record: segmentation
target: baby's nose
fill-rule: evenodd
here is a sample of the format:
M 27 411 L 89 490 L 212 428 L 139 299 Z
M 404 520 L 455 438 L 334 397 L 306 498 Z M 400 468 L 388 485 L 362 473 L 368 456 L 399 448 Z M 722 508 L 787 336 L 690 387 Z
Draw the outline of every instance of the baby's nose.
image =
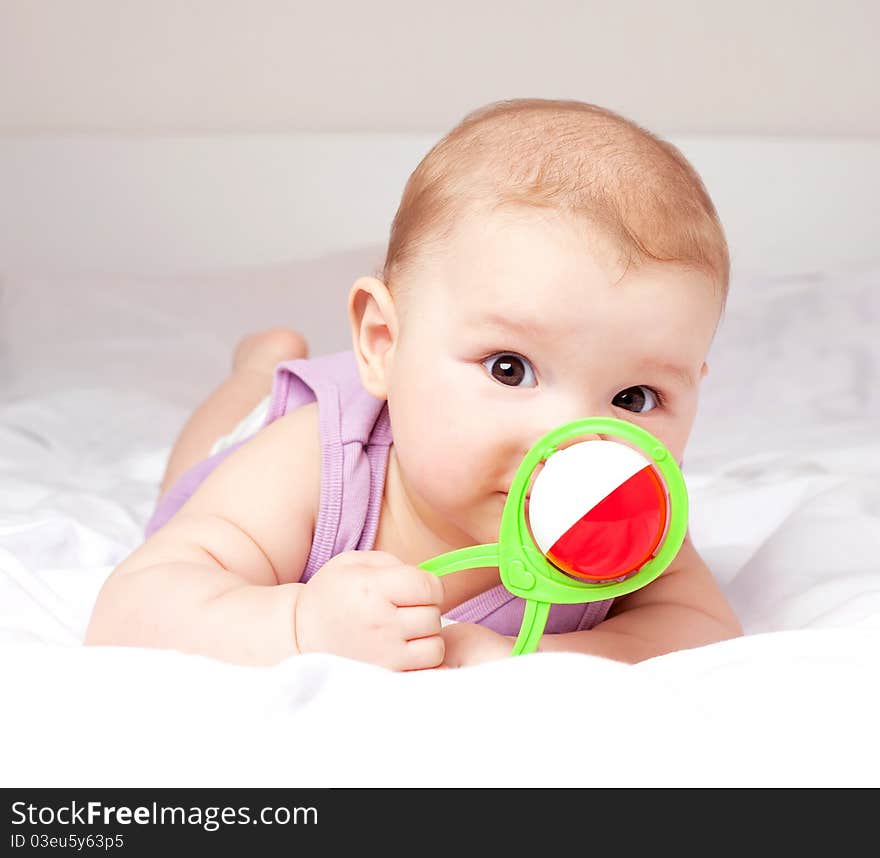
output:
M 605 437 L 599 434 L 593 433 L 584 433 L 584 434 L 576 436 L 560 443 L 557 447 L 559 450 L 567 448 L 575 444 L 588 441 L 597 440 L 605 440 Z

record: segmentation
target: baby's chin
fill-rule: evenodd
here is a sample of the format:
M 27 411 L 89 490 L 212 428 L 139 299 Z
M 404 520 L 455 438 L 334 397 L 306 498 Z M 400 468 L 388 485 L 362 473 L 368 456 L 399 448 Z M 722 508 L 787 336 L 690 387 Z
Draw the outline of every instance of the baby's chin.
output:
M 503 512 L 508 496 L 506 492 L 494 492 L 487 500 L 479 516 L 477 526 L 473 529 L 479 533 L 474 533 L 475 538 L 479 535 L 480 543 L 488 543 L 497 542 Z
M 507 492 L 496 492 L 493 499 L 494 499 L 496 503 L 500 503 L 502 507 L 506 504 L 509 496 Z M 527 494 L 524 501 L 524 509 L 528 515 L 529 502 L 529 498 Z
M 471 503 L 469 510 L 460 521 L 461 532 L 468 545 L 476 545 L 497 543 L 504 504 L 506 500 L 506 494 L 501 492 L 494 492 L 486 495 L 483 502 Z

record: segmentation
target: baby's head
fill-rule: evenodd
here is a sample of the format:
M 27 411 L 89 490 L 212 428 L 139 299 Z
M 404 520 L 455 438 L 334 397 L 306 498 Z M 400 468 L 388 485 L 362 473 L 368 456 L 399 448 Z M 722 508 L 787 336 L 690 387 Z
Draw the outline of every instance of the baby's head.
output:
M 590 416 L 611 416 L 637 423 L 661 439 L 680 461 L 696 413 L 698 388 L 728 289 L 729 257 L 722 226 L 699 176 L 676 148 L 613 112 L 580 102 L 527 99 L 497 103 L 471 113 L 427 154 L 410 177 L 393 224 L 383 271 L 355 282 L 348 299 L 354 346 L 365 387 L 388 402 L 397 470 L 412 504 L 450 544 L 494 541 L 507 489 L 524 454 L 541 435 L 567 421 Z

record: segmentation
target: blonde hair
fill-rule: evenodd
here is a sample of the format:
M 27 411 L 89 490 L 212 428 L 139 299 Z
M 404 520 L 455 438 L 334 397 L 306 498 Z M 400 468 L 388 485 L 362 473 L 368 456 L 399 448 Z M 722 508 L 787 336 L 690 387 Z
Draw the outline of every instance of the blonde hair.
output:
M 587 220 L 622 254 L 628 267 L 652 260 L 690 265 L 707 273 L 718 286 L 723 304 L 728 290 L 730 261 L 724 232 L 711 199 L 697 172 L 676 147 L 609 109 L 574 100 L 516 99 L 494 102 L 470 113 L 431 149 L 409 177 L 392 225 L 381 279 L 391 288 L 400 290 L 407 275 L 424 256 L 440 250 L 462 217 L 469 211 L 515 204 L 556 209 Z

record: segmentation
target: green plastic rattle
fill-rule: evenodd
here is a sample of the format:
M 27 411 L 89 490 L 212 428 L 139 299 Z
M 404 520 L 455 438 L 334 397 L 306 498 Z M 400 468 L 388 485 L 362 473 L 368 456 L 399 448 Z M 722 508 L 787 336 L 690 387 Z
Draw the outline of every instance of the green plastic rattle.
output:
M 566 424 L 546 434 L 529 450 L 516 472 L 502 514 L 497 543 L 473 546 L 442 554 L 419 565 L 438 576 L 470 568 L 497 567 L 503 584 L 510 593 L 525 600 L 523 620 L 511 654 L 516 655 L 536 652 L 552 604 L 588 603 L 629 594 L 656 579 L 676 556 L 687 532 L 688 500 L 684 479 L 672 455 L 660 441 L 641 427 L 615 418 L 587 418 Z M 583 435 L 600 435 L 600 440 L 576 440 Z

